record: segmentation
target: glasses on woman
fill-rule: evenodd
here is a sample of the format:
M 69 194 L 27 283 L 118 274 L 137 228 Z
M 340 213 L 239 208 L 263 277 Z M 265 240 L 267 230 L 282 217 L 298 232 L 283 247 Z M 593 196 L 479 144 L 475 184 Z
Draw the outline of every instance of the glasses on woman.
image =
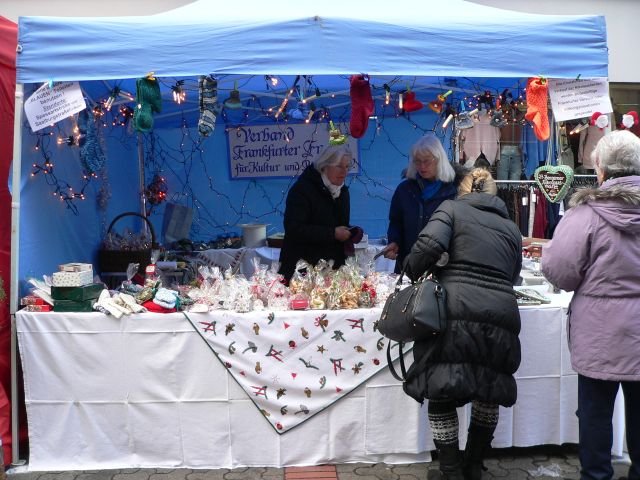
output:
M 342 170 L 349 171 L 353 166 L 353 162 L 349 162 L 347 163 L 340 163 L 332 165 L 329 165 L 329 167 L 334 168 L 337 170 Z
M 415 157 L 413 161 L 415 165 L 429 165 L 434 163 L 438 160 L 433 156 L 429 155 L 423 155 L 425 156 Z

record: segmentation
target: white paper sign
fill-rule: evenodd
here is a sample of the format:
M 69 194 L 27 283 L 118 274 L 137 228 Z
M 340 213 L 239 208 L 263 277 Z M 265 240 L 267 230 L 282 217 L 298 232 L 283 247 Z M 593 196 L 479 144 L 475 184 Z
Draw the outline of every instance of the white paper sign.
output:
M 73 114 L 85 109 L 86 105 L 78 82 L 60 82 L 50 88 L 48 84 L 44 84 L 26 100 L 24 107 L 26 116 L 30 125 L 31 129 L 35 132 L 56 123 Z
M 275 177 L 289 177 L 298 175 L 319 156 L 329 144 L 329 135 L 328 124 L 276 124 L 268 125 L 241 126 L 227 129 L 231 178 L 236 179 Z M 354 157 L 354 166 L 349 173 L 358 173 L 359 169 L 358 146 L 356 139 L 349 137 L 347 142 Z M 348 131 L 347 125 L 338 125 L 342 133 Z
M 613 111 L 609 93 L 608 83 L 606 78 L 598 78 L 594 79 L 549 79 L 549 93 L 555 121 L 564 121 L 574 119 L 589 117 L 595 112 L 599 112 L 605 114 Z

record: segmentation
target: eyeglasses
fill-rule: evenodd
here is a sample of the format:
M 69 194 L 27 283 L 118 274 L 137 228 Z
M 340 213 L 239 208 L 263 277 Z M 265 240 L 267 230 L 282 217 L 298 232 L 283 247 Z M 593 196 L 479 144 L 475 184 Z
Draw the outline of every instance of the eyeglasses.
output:
M 426 157 L 418 158 L 414 158 L 413 163 L 416 165 L 429 165 L 437 162 L 436 158 L 432 156 L 424 156 Z
M 343 170 L 347 171 L 351 169 L 353 165 L 351 162 L 348 164 L 341 164 L 329 165 L 329 167 L 334 168 L 339 170 Z

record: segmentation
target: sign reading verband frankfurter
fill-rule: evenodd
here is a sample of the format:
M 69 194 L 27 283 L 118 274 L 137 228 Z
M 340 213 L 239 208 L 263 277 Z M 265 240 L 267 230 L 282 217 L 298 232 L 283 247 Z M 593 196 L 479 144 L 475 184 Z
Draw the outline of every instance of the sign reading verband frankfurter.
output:
M 298 175 L 320 155 L 329 144 L 329 124 L 321 123 L 319 124 L 286 124 L 264 125 L 230 127 L 227 132 L 229 149 L 230 171 L 231 179 L 244 179 L 274 177 L 290 177 Z M 350 173 L 359 173 L 359 156 L 357 140 L 349 136 L 347 142 L 354 157 L 354 161 Z M 337 125 L 344 134 L 348 131 L 346 124 Z

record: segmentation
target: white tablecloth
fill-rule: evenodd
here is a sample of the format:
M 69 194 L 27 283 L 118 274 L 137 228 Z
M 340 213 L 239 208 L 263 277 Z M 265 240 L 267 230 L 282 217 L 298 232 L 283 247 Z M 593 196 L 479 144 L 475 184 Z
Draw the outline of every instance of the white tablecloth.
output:
M 24 373 L 25 395 L 29 425 L 30 470 L 57 471 L 147 467 L 228 468 L 243 466 L 277 466 L 356 462 L 378 462 L 399 463 L 428 461 L 433 447 L 424 407 L 404 395 L 398 382 L 384 369 L 345 397 L 282 436 L 277 434 L 182 314 L 139 314 L 116 320 L 98 313 L 31 313 L 17 312 L 18 338 Z M 500 447 L 577 442 L 577 377 L 570 367 L 564 330 L 566 311 L 563 298 L 555 298 L 556 306 L 522 308 L 522 364 L 517 374 L 519 394 L 515 407 L 502 410 L 493 446 Z M 615 442 L 614 453 L 622 454 L 623 412 L 617 408 L 614 420 Z M 469 408 L 460 409 L 461 424 L 468 422 Z

